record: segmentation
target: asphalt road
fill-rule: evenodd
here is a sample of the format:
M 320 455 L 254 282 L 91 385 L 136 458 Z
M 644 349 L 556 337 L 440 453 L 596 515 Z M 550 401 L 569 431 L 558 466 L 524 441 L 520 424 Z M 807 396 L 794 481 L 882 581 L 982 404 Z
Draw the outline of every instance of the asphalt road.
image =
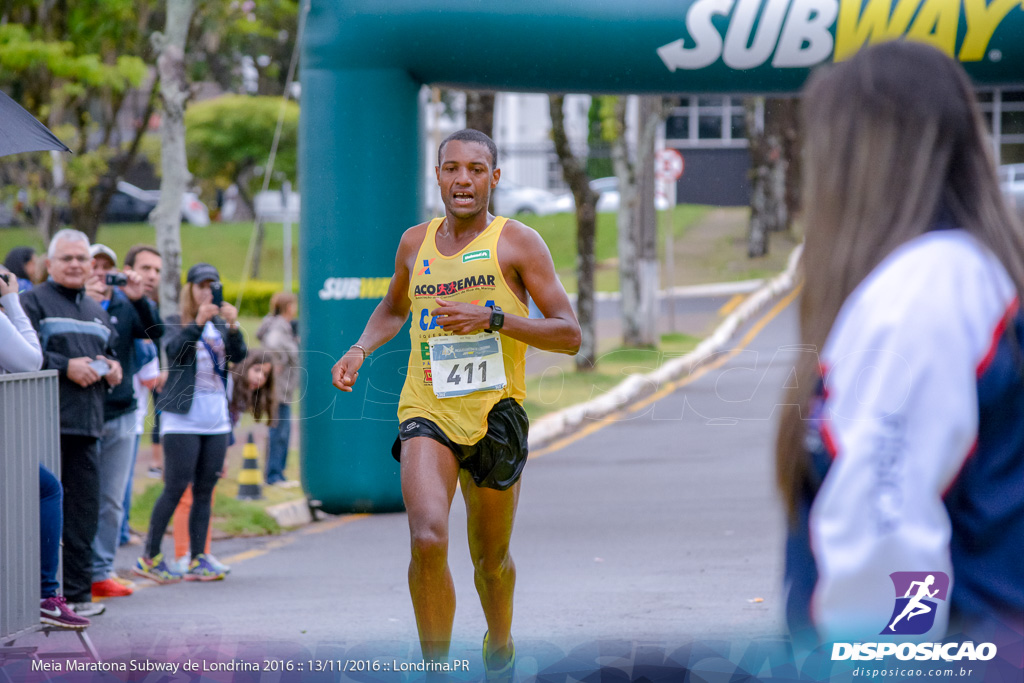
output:
M 512 550 L 518 569 L 515 628 L 523 677 L 567 657 L 641 656 L 648 645 L 661 653 L 684 643 L 780 636 L 784 632 L 780 612 L 783 528 L 782 513 L 773 488 L 774 408 L 787 381 L 796 337 L 796 306 L 792 304 L 763 313 L 736 337 L 739 350 L 717 358 L 676 391 L 591 427 L 588 434 L 558 448 L 536 451 L 525 472 Z M 106 600 L 107 610 L 88 631 L 102 657 L 118 661 L 274 660 L 331 662 L 355 659 L 386 663 L 419 661 L 414 620 L 407 589 L 408 532 L 404 513 L 334 518 L 269 541 L 237 539 L 216 544 L 213 552 L 234 566 L 226 582 L 156 586 L 142 580 L 134 597 Z M 472 661 L 468 681 L 480 676 L 480 640 L 486 627 L 474 589 L 465 533 L 465 511 L 458 493 L 451 517 L 450 562 L 458 597 L 452 658 Z M 402 680 L 398 673 L 383 671 L 356 675 L 355 680 Z M 73 645 L 72 635 L 59 634 L 40 644 L 45 648 Z M 305 671 L 300 680 L 337 680 L 338 673 L 318 677 Z M 280 680 L 265 672 L 258 680 Z

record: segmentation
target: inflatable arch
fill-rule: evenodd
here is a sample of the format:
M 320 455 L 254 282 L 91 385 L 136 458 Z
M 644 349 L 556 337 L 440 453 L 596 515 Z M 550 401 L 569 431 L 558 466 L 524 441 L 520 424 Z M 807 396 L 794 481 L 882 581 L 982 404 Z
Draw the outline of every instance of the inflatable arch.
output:
M 760 93 L 796 91 L 816 65 L 846 58 L 867 44 L 904 37 L 931 43 L 960 60 L 978 85 L 1024 84 L 1024 3 L 1020 0 L 614 0 L 518 0 L 504 3 L 464 0 L 312 0 L 303 42 L 300 152 L 303 210 L 301 219 L 302 339 L 306 381 L 302 416 L 303 482 L 310 500 L 328 512 L 401 510 L 397 465 L 388 453 L 396 432 L 396 407 L 409 350 L 406 330 L 366 361 L 353 394 L 340 394 L 328 381 L 331 365 L 358 336 L 387 287 L 400 234 L 418 221 L 422 188 L 417 97 L 422 83 L 522 91 L 652 93 L 713 92 Z

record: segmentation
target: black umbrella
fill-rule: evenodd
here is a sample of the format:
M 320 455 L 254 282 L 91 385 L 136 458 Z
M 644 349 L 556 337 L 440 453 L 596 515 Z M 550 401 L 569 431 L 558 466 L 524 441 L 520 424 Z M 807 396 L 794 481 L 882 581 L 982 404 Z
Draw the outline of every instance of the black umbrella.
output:
M 51 131 L 26 110 L 0 90 L 0 156 L 29 152 L 46 150 L 71 151 Z

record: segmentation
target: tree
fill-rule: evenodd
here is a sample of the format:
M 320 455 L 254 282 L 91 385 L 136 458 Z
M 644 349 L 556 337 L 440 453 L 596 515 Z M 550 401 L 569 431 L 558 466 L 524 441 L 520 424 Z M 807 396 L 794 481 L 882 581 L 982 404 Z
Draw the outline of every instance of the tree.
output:
M 270 96 L 283 95 L 287 79 L 287 68 L 297 40 L 299 0 L 247 0 L 228 2 L 221 0 L 197 0 L 189 63 L 190 75 L 193 81 L 212 80 L 227 92 L 242 92 Z M 247 67 L 255 70 L 255 83 L 250 83 L 243 73 L 240 62 L 248 56 Z
M 798 100 L 794 98 L 769 98 L 764 101 L 764 125 L 756 119 L 756 100 L 746 100 L 746 122 L 749 135 L 751 162 L 751 212 L 748 233 L 748 256 L 752 258 L 766 255 L 769 251 L 770 233 L 790 230 L 793 217 L 799 209 L 800 166 L 799 159 Z
M 655 208 L 655 177 L 654 170 L 655 138 L 671 107 L 671 99 L 642 95 L 639 99 L 639 130 L 635 164 L 631 159 L 626 135 L 626 97 L 614 98 L 611 120 L 607 122 L 612 142 L 612 156 L 616 175 L 619 180 L 620 205 L 617 218 L 623 345 L 632 347 L 657 345 L 658 290 L 657 219 Z
M 154 3 L 143 0 L 82 0 L 76 3 L 15 0 L 5 3 L 0 28 L 0 48 L 4 67 L 0 82 L 19 103 L 56 131 L 75 154 L 69 158 L 37 156 L 33 161 L 19 160 L 4 164 L 4 176 L 29 191 L 33 205 L 32 216 L 46 239 L 56 229 L 59 214 L 68 215 L 75 226 L 94 238 L 99 219 L 115 189 L 116 173 L 132 162 L 154 102 L 144 87 L 141 97 L 131 95 L 146 80 L 147 37 L 152 27 Z M 117 122 L 126 118 L 133 120 L 132 133 L 126 141 Z
M 160 286 L 160 303 L 162 316 L 166 317 L 175 313 L 181 286 L 181 245 L 180 241 L 181 201 L 189 180 L 185 139 L 185 107 L 190 91 L 185 69 L 185 50 L 188 31 L 194 9 L 193 0 L 167 0 L 165 32 L 153 34 L 153 43 L 158 53 L 157 65 L 160 73 L 163 114 L 161 125 L 161 167 L 162 171 L 160 199 L 151 216 L 156 228 L 157 244 L 163 258 L 163 267 Z
M 581 348 L 575 357 L 576 371 L 588 372 L 593 370 L 596 359 L 596 346 L 595 285 L 594 280 L 596 260 L 595 251 L 596 225 L 596 205 L 598 196 L 590 187 L 584 161 L 579 160 L 572 151 L 566 134 L 564 122 L 564 95 L 550 95 L 549 100 L 549 109 L 552 122 L 552 133 L 556 152 L 560 161 L 563 175 L 574 196 L 577 233 L 577 313 L 582 333 Z
M 267 161 L 281 111 L 284 106 L 284 118 L 273 171 L 282 173 L 295 184 L 296 180 L 299 104 L 276 97 L 225 95 L 217 98 L 196 103 L 189 107 L 185 119 L 187 148 L 191 171 L 198 176 L 212 180 L 221 190 L 234 183 L 238 186 L 240 198 L 250 210 L 254 209 L 254 196 L 259 189 L 262 178 L 257 172 Z

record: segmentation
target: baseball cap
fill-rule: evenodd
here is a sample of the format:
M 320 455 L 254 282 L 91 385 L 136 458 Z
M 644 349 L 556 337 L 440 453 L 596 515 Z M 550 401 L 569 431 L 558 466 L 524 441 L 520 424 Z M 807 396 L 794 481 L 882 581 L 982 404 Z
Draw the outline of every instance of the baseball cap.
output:
M 103 255 L 109 258 L 116 267 L 118 260 L 115 252 L 109 247 L 103 244 L 97 243 L 90 246 L 90 257 L 94 258 L 99 255 Z
M 216 268 L 210 264 L 206 263 L 198 263 L 189 268 L 186 279 L 189 283 L 198 284 L 208 280 L 220 281 L 219 273 Z

